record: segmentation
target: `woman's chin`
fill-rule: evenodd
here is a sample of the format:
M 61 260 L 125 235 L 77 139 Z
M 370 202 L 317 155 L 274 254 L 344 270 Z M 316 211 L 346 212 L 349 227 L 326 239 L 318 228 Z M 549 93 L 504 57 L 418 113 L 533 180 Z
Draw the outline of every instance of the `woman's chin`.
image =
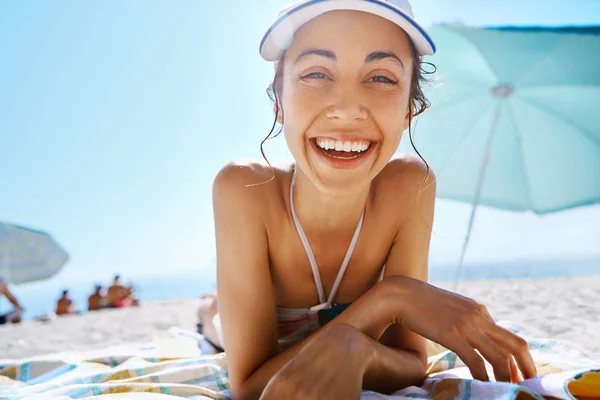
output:
M 340 167 L 338 162 L 325 159 L 313 153 L 308 157 L 311 168 L 317 179 L 314 183 L 320 191 L 332 195 L 346 195 L 360 191 L 370 184 L 372 177 L 372 170 L 373 162 L 365 159 L 349 168 L 347 163 Z M 376 159 L 372 154 L 369 158 Z

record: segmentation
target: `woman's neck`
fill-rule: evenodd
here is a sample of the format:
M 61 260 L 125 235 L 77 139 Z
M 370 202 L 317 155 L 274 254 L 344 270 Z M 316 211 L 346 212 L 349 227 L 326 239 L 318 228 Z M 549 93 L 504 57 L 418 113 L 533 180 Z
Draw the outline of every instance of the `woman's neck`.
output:
M 355 228 L 369 201 L 370 187 L 366 187 L 362 190 L 343 195 L 337 195 L 320 192 L 298 168 L 296 175 L 293 193 L 294 208 L 296 213 L 302 224 L 305 231 L 318 232 L 323 232 L 344 231 Z

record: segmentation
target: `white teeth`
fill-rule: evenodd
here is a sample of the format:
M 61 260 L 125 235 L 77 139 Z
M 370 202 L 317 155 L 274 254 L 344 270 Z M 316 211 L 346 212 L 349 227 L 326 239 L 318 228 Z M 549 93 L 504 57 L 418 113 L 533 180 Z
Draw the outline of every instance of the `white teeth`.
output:
M 317 138 L 316 143 L 319 147 L 325 150 L 335 149 L 336 151 L 353 152 L 362 152 L 367 150 L 370 146 L 370 142 L 365 140 L 351 141 L 347 141 L 337 140 L 325 138 Z

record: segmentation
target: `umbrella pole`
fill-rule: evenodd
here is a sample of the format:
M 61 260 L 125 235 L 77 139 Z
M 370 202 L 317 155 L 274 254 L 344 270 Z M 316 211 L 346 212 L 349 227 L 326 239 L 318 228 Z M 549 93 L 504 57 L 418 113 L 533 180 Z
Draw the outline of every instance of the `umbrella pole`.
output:
M 462 248 L 458 266 L 455 277 L 453 291 L 457 293 L 458 289 L 466 252 L 470 239 L 471 233 L 475 218 L 477 208 L 479 204 L 486 171 L 489 163 L 490 151 L 500 114 L 501 101 L 500 99 L 496 105 L 489 136 L 487 141 L 484 155 L 480 171 L 478 178 L 475 196 L 473 202 L 466 235 Z

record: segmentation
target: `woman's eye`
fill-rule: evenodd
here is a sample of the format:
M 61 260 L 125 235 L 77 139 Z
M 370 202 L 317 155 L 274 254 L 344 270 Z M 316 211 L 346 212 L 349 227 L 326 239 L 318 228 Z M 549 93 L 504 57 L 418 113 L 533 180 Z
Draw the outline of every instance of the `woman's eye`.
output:
M 385 76 L 375 76 L 370 79 L 370 80 L 378 83 L 393 84 L 397 84 L 398 82 L 391 79 Z
M 313 72 L 306 75 L 302 76 L 302 79 L 323 79 L 327 78 L 326 75 L 320 72 Z

